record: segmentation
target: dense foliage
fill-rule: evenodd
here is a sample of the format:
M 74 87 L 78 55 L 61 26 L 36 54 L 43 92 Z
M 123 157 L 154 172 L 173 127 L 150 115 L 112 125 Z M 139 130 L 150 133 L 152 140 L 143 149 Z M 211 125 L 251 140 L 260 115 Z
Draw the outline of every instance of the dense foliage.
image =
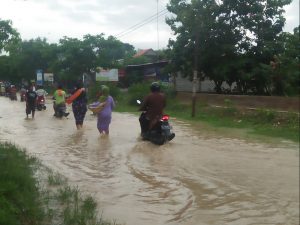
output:
M 142 101 L 150 92 L 150 88 L 151 82 L 140 82 L 142 83 L 137 83 L 130 86 L 128 90 L 128 104 L 136 106 L 137 104 L 136 100 L 140 100 Z M 173 100 L 176 94 L 174 89 L 173 86 L 168 85 L 164 85 L 163 83 L 160 84 L 161 88 L 161 92 L 170 100 Z
M 291 2 L 291 0 L 278 1 L 256 0 L 226 0 L 222 1 L 210 0 L 194 0 L 190 1 L 184 0 L 171 0 L 167 7 L 169 11 L 173 13 L 173 17 L 166 19 L 168 23 L 177 36 L 176 40 L 169 41 L 169 54 L 173 62 L 172 67 L 168 68 L 173 72 L 182 71 L 185 76 L 192 76 L 194 70 L 198 71 L 198 76 L 203 79 L 204 76 L 214 81 L 217 92 L 222 92 L 221 84 L 226 81 L 230 86 L 235 82 L 238 93 L 271 94 L 290 94 L 299 92 L 294 84 L 299 82 L 299 28 L 295 29 L 294 34 L 285 33 L 281 32 L 285 22 L 283 7 Z M 284 68 L 272 68 L 271 61 L 276 59 L 280 62 L 281 66 L 284 62 Z
M 116 83 L 104 82 L 95 82 L 94 84 L 90 85 L 90 87 L 88 89 L 88 98 L 90 102 L 97 101 L 99 100 L 99 96 L 101 95 L 101 87 L 102 85 L 106 85 L 109 89 L 109 93 L 114 99 L 118 98 L 121 93 L 119 88 L 117 87 Z
M 54 73 L 56 81 L 68 80 L 75 81 L 81 78 L 83 74 L 90 75 L 95 75 L 98 67 L 107 68 L 116 68 L 120 67 L 118 59 L 129 58 L 135 53 L 133 45 L 122 42 L 111 36 L 105 38 L 103 34 L 93 36 L 91 35 L 85 35 L 82 40 L 75 38 L 64 37 L 56 44 L 49 44 L 46 39 L 37 38 L 30 40 L 22 40 L 18 38 L 19 34 L 13 29 L 10 21 L 4 21 L 0 20 L 0 49 L 7 53 L 0 56 L 0 80 L 8 80 L 15 83 L 20 83 L 22 79 L 28 81 L 36 78 L 36 69 L 41 69 L 45 72 L 49 72 Z
M 300 78 L 299 61 L 299 27 L 295 28 L 293 33 L 281 32 L 285 22 L 283 7 L 290 4 L 291 0 L 274 1 L 266 0 L 225 0 L 221 1 L 215 0 L 170 0 L 167 9 L 173 14 L 166 21 L 176 35 L 176 39 L 169 41 L 168 49 L 159 53 L 159 58 L 168 59 L 172 62 L 165 71 L 174 74 L 179 71 L 184 75 L 191 78 L 196 70 L 200 79 L 207 78 L 214 81 L 218 94 L 225 91 L 245 94 L 276 95 L 297 95 Z M 35 79 L 36 69 L 41 69 L 45 72 L 53 72 L 57 81 L 65 80 L 72 81 L 78 80 L 84 75 L 94 77 L 99 67 L 108 68 L 120 68 L 127 65 L 148 63 L 149 59 L 145 57 L 132 58 L 135 51 L 132 45 L 123 43 L 112 36 L 105 38 L 104 34 L 94 35 L 86 35 L 81 39 L 66 37 L 62 38 L 59 43 L 51 44 L 45 39 L 38 38 L 31 40 L 21 40 L 18 33 L 13 27 L 11 21 L 0 20 L 0 51 L 5 53 L 0 56 L 0 80 L 8 80 L 19 84 L 22 79 L 27 80 Z M 144 78 L 140 71 L 128 71 L 118 85 L 123 87 L 142 82 Z M 224 90 L 222 86 L 225 82 L 230 86 L 230 90 Z

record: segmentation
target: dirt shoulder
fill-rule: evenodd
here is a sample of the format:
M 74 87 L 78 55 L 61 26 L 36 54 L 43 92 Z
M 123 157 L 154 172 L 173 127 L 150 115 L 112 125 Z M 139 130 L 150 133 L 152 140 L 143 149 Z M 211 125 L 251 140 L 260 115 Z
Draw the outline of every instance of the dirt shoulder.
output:
M 227 95 L 215 94 L 197 93 L 196 97 L 197 99 L 197 103 L 202 104 L 214 105 L 219 106 L 226 106 L 226 101 L 228 104 L 228 99 L 232 106 L 239 108 L 262 108 L 275 110 L 280 111 L 286 111 L 299 112 L 299 97 L 292 97 L 270 96 L 258 96 L 236 95 Z M 176 98 L 182 102 L 187 102 L 191 101 L 192 97 L 192 93 L 182 92 L 178 92 Z

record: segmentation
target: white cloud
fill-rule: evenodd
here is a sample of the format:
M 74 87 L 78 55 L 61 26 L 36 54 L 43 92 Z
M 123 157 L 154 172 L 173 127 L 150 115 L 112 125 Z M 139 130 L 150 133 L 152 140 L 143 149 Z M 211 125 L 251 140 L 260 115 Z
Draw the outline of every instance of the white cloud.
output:
M 0 0 L 0 19 L 8 19 L 13 21 L 13 27 L 17 29 L 23 39 L 30 39 L 38 37 L 46 37 L 49 42 L 56 42 L 64 36 L 77 38 L 81 38 L 86 34 L 94 35 L 103 33 L 106 35 L 116 35 L 141 22 L 157 13 L 157 3 L 159 3 L 158 7 L 158 11 L 164 10 L 169 0 L 78 0 Z M 157 22 L 154 16 L 152 21 L 129 33 L 127 35 L 119 36 L 120 40 L 131 44 L 137 48 L 166 48 L 169 38 L 173 37 L 172 32 L 169 26 L 165 24 L 165 15 L 158 18 L 159 42 L 157 36 Z M 298 0 L 293 0 L 292 4 L 286 7 L 286 23 L 285 30 L 291 32 L 299 23 L 299 13 Z
M 285 12 L 286 23 L 284 29 L 284 31 L 291 32 L 293 32 L 293 29 L 298 26 L 299 26 L 299 0 L 293 0 L 291 4 L 285 7 L 286 14 Z

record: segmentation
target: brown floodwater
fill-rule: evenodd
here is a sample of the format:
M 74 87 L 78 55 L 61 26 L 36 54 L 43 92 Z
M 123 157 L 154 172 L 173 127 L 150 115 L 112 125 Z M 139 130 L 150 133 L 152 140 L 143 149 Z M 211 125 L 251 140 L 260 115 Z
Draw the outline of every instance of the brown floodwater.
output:
M 83 130 L 77 132 L 72 112 L 68 119 L 57 119 L 53 117 L 53 111 L 50 99 L 46 111 L 36 112 L 36 119 L 25 120 L 25 103 L 11 101 L 7 98 L 0 96 L 0 141 L 8 141 L 26 149 L 28 153 L 37 157 L 48 167 L 68 178 L 70 184 L 78 186 L 83 192 L 91 194 L 97 201 L 105 219 L 112 220 L 129 225 L 271 225 L 299 225 L 299 150 L 298 143 L 280 140 L 267 142 L 248 140 L 201 129 L 195 129 L 188 124 L 170 119 L 177 137 L 171 142 L 162 146 L 156 146 L 139 138 L 139 126 L 137 116 L 125 113 L 113 113 L 110 136 L 105 138 L 99 136 L 96 126 L 96 118 L 88 113 L 86 117 Z

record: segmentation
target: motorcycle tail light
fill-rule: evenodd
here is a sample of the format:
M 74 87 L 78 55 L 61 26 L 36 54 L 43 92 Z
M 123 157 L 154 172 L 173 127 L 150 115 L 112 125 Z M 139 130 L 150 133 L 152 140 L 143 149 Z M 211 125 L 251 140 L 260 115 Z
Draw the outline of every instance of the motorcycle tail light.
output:
M 163 115 L 162 119 L 160 120 L 165 121 L 169 120 L 169 115 Z

